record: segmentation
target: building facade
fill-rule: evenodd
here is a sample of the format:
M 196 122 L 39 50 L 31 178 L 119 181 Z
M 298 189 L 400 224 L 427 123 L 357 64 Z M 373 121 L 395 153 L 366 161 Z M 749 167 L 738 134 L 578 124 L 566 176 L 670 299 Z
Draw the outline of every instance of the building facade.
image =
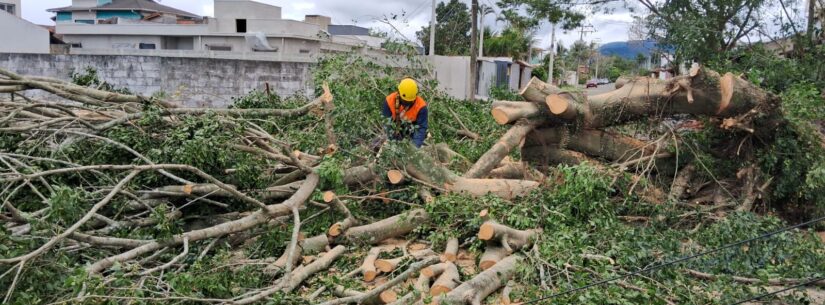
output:
M 22 10 L 21 8 L 22 0 L 0 0 L 0 11 L 4 11 L 11 15 L 15 16 L 19 18 L 22 18 Z
M 333 35 L 328 32 L 331 22 L 329 17 L 309 14 L 304 21 L 283 19 L 280 7 L 247 0 L 214 0 L 214 17 L 204 17 L 163 5 L 151 0 L 73 0 L 71 6 L 48 10 L 55 13 L 55 33 L 61 35 L 66 43 L 70 45 L 70 54 L 152 54 L 162 56 L 215 57 L 286 61 L 309 60 L 326 52 L 350 52 L 365 48 L 374 48 L 376 42 L 349 35 Z
M 45 54 L 50 53 L 50 47 L 49 42 L 50 38 L 48 30 L 42 27 L 29 22 L 21 18 L 21 0 L 0 0 L 0 32 L 0 52 L 7 53 L 22 53 Z

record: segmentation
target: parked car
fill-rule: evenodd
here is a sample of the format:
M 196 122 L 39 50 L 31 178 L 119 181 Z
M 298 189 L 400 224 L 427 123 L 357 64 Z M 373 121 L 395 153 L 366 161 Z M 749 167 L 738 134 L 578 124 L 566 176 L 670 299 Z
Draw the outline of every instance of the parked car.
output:
M 609 80 L 610 79 L 604 78 L 600 78 L 598 81 L 598 83 L 599 85 L 608 84 L 610 83 Z
M 586 84 L 586 88 L 597 88 L 598 86 L 598 81 L 596 80 L 589 80 Z

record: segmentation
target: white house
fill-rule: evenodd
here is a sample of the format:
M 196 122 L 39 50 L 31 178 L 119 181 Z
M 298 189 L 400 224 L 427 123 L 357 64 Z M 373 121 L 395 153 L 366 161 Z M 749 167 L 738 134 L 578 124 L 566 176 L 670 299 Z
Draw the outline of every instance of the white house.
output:
M 48 54 L 50 51 L 49 41 L 50 39 L 48 30 L 42 27 L 29 22 L 21 18 L 21 0 L 0 0 L 0 32 L 0 53 L 29 53 Z
M 152 0 L 73 0 L 72 6 L 50 9 L 55 14 L 55 33 L 62 36 L 64 41 L 71 46 L 70 54 L 130 54 L 199 57 L 224 57 L 248 59 L 289 60 L 307 60 L 324 52 L 347 52 L 371 46 L 365 41 L 352 37 L 330 35 L 328 31 L 331 21 L 329 17 L 310 15 L 303 21 L 283 19 L 280 7 L 247 0 L 214 0 L 214 18 L 200 16 L 164 5 Z

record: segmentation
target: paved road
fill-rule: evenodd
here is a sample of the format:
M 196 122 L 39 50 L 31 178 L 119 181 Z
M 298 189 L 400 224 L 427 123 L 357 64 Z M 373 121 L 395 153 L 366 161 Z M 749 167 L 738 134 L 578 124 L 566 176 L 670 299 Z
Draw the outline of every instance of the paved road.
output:
M 586 92 L 588 96 L 591 96 L 608 92 L 614 90 L 615 90 L 614 83 L 610 83 L 608 84 L 600 85 L 596 88 L 589 88 L 585 89 L 585 93 Z

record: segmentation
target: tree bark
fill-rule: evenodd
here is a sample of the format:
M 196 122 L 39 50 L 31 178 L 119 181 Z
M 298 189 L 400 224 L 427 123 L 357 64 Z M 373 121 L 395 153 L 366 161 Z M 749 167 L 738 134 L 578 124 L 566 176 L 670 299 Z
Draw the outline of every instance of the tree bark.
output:
M 457 268 L 455 264 L 447 262 L 444 270 L 439 277 L 435 281 L 430 289 L 430 296 L 438 296 L 442 294 L 450 292 L 454 288 L 458 286 L 458 282 L 460 278 Z
M 345 241 L 358 244 L 377 244 L 386 239 L 392 237 L 402 236 L 412 231 L 420 225 L 428 222 L 429 216 L 425 210 L 421 209 L 416 209 L 394 216 L 369 224 L 353 227 L 348 230 L 337 239 L 339 241 Z
M 360 268 L 362 272 L 363 278 L 365 282 L 371 282 L 377 277 L 378 273 L 376 269 L 375 262 L 377 258 L 381 251 L 381 248 L 374 247 L 369 250 L 367 255 Z
M 480 273 L 473 278 L 463 283 L 442 297 L 437 299 L 439 304 L 481 304 L 484 299 L 491 294 L 505 285 L 511 277 L 515 274 L 516 268 L 522 260 L 521 256 L 513 255 L 502 260 L 490 268 Z
M 774 100 L 773 96 L 747 81 L 728 73 L 722 77 L 714 71 L 694 68 L 689 76 L 680 76 L 667 81 L 662 81 L 646 78 L 638 78 L 613 91 L 589 97 L 574 93 L 557 94 L 548 96 L 547 101 L 551 113 L 563 119 L 580 118 L 586 128 L 600 128 L 617 125 L 647 117 L 677 114 L 690 114 L 717 117 L 728 117 L 746 113 L 757 105 Z
M 498 241 L 507 251 L 514 251 L 529 246 L 534 242 L 541 230 L 537 229 L 525 230 L 519 230 L 511 228 L 501 224 L 496 223 L 492 221 L 488 221 L 481 225 L 478 234 L 479 240 L 490 241 Z
M 491 114 L 494 120 L 500 125 L 510 124 L 515 122 L 522 118 L 536 118 L 543 119 L 549 117 L 549 109 L 542 103 L 523 102 L 505 101 L 494 101 L 491 106 Z
M 465 178 L 480 178 L 485 176 L 500 163 L 503 158 L 508 155 L 513 148 L 521 144 L 527 134 L 539 124 L 533 121 L 520 121 L 508 130 L 499 140 L 494 146 L 478 159 L 474 165 L 462 176 Z
M 557 93 L 561 91 L 558 87 L 546 83 L 535 77 L 532 77 L 528 84 L 520 90 L 519 95 L 523 97 L 526 101 L 530 102 L 539 103 L 543 103 L 548 95 Z
M 482 270 L 486 270 L 490 268 L 500 261 L 504 258 L 510 255 L 510 253 L 502 247 L 497 245 L 493 243 L 488 243 L 485 248 L 485 250 L 480 258 L 479 263 L 479 268 Z
M 459 242 L 457 238 L 453 237 L 449 239 L 446 244 L 445 250 L 441 257 L 441 262 L 454 262 L 456 261 L 459 248 Z
M 299 286 L 304 281 L 314 274 L 318 272 L 329 268 L 333 261 L 342 255 L 346 250 L 346 246 L 339 245 L 334 248 L 310 264 L 305 266 L 300 267 L 283 279 L 285 283 L 281 291 L 290 292 Z

